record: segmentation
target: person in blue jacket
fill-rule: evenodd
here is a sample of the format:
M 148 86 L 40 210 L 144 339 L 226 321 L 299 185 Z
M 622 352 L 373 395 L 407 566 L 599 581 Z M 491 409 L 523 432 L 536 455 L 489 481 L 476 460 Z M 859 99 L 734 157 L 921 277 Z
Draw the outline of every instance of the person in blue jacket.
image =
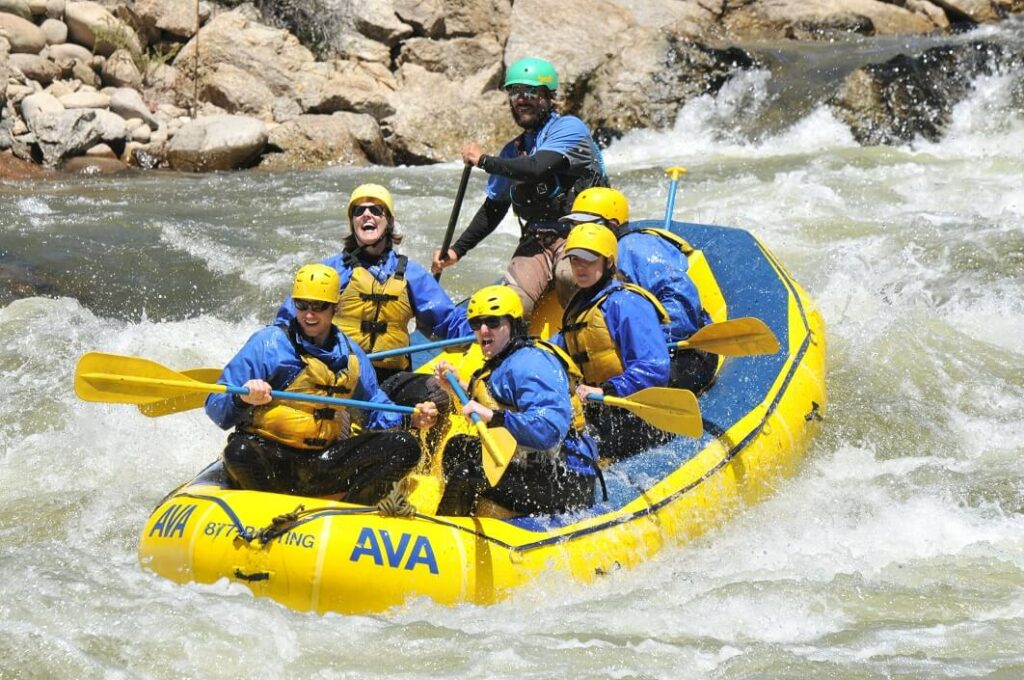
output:
M 664 307 L 670 319 L 662 328 L 666 342 L 675 343 L 688 338 L 711 321 L 703 307 L 698 290 L 688 273 L 689 263 L 686 255 L 694 250 L 685 240 L 669 231 L 653 228 L 634 229 L 629 226 L 629 206 L 626 197 L 615 189 L 596 187 L 581 192 L 574 202 L 571 213 L 561 219 L 569 224 L 598 223 L 610 228 L 618 239 L 616 265 L 619 277 L 652 293 Z M 713 382 L 718 364 L 717 355 L 699 350 L 669 348 L 671 362 L 668 386 L 701 392 Z
M 661 327 L 668 319 L 664 308 L 650 292 L 615 278 L 617 243 L 614 234 L 607 228 L 595 223 L 584 223 L 572 228 L 566 242 L 566 252 L 579 290 L 570 301 L 563 315 L 561 331 L 550 340 L 564 349 L 581 369 L 584 384 L 576 388 L 582 401 L 591 393 L 625 397 L 645 388 L 666 386 L 669 378 L 669 358 Z M 634 414 L 619 408 L 602 408 L 598 402 L 586 402 L 587 421 L 593 426 L 603 457 L 624 457 L 668 441 L 671 435 L 648 424 Z
M 205 412 L 221 429 L 233 429 L 222 455 L 228 478 L 237 488 L 310 496 L 344 496 L 350 502 L 372 505 L 380 500 L 396 483 L 416 466 L 422 454 L 417 436 L 400 428 L 404 422 L 402 414 L 377 410 L 368 411 L 361 434 L 352 435 L 352 416 L 344 406 L 270 398 L 271 390 L 342 397 L 384 404 L 393 403 L 378 386 L 373 368 L 361 349 L 331 323 L 339 297 L 339 279 L 336 270 L 321 264 L 302 266 L 295 278 L 291 296 L 299 315 L 286 323 L 258 330 L 224 368 L 219 383 L 248 387 L 246 395 L 211 394 L 206 403 Z M 410 421 L 415 428 L 430 428 L 438 417 L 434 403 L 418 403 Z
M 418 328 L 433 339 L 449 339 L 473 335 L 462 307 L 457 307 L 433 277 L 420 265 L 393 250 L 403 239 L 396 230 L 393 197 L 386 187 L 376 184 L 363 184 L 352 191 L 348 205 L 349 233 L 345 238 L 343 251 L 322 261 L 339 273 L 341 292 L 334 323 L 367 353 L 405 347 L 410 344 L 409 323 L 414 318 Z M 410 373 L 410 355 L 402 355 L 373 361 L 382 388 L 398 403 L 409 405 L 432 398 L 442 410 L 446 408 L 448 397 L 431 375 Z M 295 316 L 294 303 L 288 298 L 277 312 L 277 323 L 286 322 Z
M 553 65 L 543 59 L 528 57 L 517 61 L 508 67 L 504 82 L 514 120 L 524 131 L 495 155 L 486 154 L 477 143 L 467 143 L 462 150 L 463 161 L 468 165 L 482 168 L 489 176 L 485 200 L 464 232 L 444 255 L 437 249 L 431 267 L 435 274 L 456 263 L 497 227 L 511 206 L 520 223 L 521 237 L 505 275 L 505 283 L 513 287 L 522 299 L 527 320 L 531 316 L 537 300 L 553 285 L 563 305 L 575 290 L 571 273 L 563 258 L 564 239 L 568 229 L 558 219 L 567 213 L 576 195 L 587 187 L 609 185 L 602 154 L 585 123 L 576 116 L 559 114 L 554 108 L 554 97 L 559 85 L 558 75 Z
M 506 428 L 519 445 L 499 484 L 489 488 L 482 466 L 482 443 L 478 436 L 458 435 L 450 439 L 444 451 L 442 465 L 447 485 L 437 513 L 443 515 L 471 515 L 481 496 L 515 514 L 547 514 L 583 509 L 593 505 L 596 468 L 596 445 L 586 431 L 582 405 L 572 388 L 573 364 L 561 349 L 528 336 L 521 300 L 511 287 L 494 285 L 483 288 L 470 298 L 467 313 L 486 361 L 465 387 L 471 399 L 462 409 L 465 416 L 475 412 L 489 426 Z M 452 367 L 440 361 L 436 371 L 441 380 Z

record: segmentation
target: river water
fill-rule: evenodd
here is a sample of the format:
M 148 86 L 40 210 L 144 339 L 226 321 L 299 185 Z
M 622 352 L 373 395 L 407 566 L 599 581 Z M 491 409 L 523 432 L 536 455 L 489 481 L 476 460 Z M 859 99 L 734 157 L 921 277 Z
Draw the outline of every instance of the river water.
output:
M 0 452 L 0 678 L 561 677 L 853 678 L 1020 677 L 1024 674 L 1024 190 L 1024 120 L 1020 82 L 999 74 L 978 80 L 942 142 L 862 149 L 826 110 L 809 106 L 781 128 L 754 133 L 735 121 L 755 119 L 787 85 L 762 72 L 742 77 L 717 96 L 687 104 L 671 132 L 630 134 L 606 153 L 614 181 L 631 199 L 634 217 L 663 215 L 668 186 L 662 168 L 678 163 L 688 168 L 677 199 L 677 218 L 749 228 L 767 244 L 817 301 L 828 325 L 830 411 L 804 465 L 769 498 L 693 544 L 665 550 L 643 567 L 585 586 L 552 577 L 494 606 L 443 607 L 420 599 L 380 616 L 323 616 L 293 612 L 234 585 L 178 586 L 143 571 L 136 561 L 137 534 L 160 497 L 217 456 L 225 437 L 200 411 L 148 420 L 131 407 L 79 402 L 72 392 L 75 361 L 90 349 L 147 357 L 176 368 L 222 365 L 256 327 L 269 321 L 297 266 L 338 250 L 346 192 L 361 181 L 385 182 L 395 194 L 407 253 L 422 262 L 441 239 L 458 182 L 459 167 L 332 169 L 303 173 L 190 176 L 158 173 L 0 185 Z M 517 227 L 508 222 L 441 280 L 457 299 L 496 277 L 513 246 Z M 476 171 L 467 196 L 462 225 L 482 198 L 483 174 Z M 1003 27 L 994 34 L 1024 42 Z

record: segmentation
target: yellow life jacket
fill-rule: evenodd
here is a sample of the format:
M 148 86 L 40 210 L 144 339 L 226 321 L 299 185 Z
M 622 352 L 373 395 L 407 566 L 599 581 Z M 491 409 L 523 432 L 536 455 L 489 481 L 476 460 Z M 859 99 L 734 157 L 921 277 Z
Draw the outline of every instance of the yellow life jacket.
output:
M 570 399 L 572 406 L 572 419 L 570 425 L 576 432 L 582 432 L 585 427 L 585 422 L 583 404 L 576 392 L 576 388 L 582 381 L 583 377 L 580 370 L 567 353 L 558 346 L 543 340 L 529 338 L 522 346 L 533 346 L 553 354 L 559 361 L 566 371 L 569 378 Z M 485 367 L 474 373 L 470 381 L 470 395 L 477 401 L 488 408 L 513 411 L 517 410 L 513 406 L 500 403 L 491 393 L 487 387 L 486 380 L 493 371 L 493 367 L 488 367 L 485 363 Z
M 344 439 L 351 435 L 350 417 L 345 407 L 298 401 L 273 401 L 268 404 L 256 407 L 244 429 L 290 447 L 305 449 L 321 449 L 338 439 Z M 347 367 L 338 374 L 334 374 L 322 361 L 307 355 L 300 356 L 305 366 L 285 391 L 326 396 L 346 397 L 351 395 L 358 383 L 360 375 L 359 361 L 355 353 L 350 353 Z
M 644 233 L 658 236 L 671 242 L 677 246 L 684 255 L 688 256 L 694 252 L 694 248 L 684 239 L 680 236 L 672 232 L 662 229 L 650 228 L 637 229 L 635 233 Z
M 580 367 L 585 382 L 590 385 L 598 385 L 615 376 L 622 374 L 625 369 L 618 346 L 612 337 L 600 306 L 607 297 L 617 290 L 613 288 L 593 300 L 589 306 L 570 318 L 567 311 L 562 323 L 562 332 L 570 358 Z M 654 306 L 662 325 L 669 323 L 669 316 L 664 307 L 653 294 L 641 287 L 630 283 L 623 283 L 624 288 L 642 296 Z
M 355 262 L 349 283 L 341 293 L 334 319 L 335 324 L 367 353 L 405 347 L 410 343 L 408 325 L 414 314 L 408 291 L 408 283 L 404 276 L 409 258 L 399 255 L 395 273 L 383 282 L 378 281 L 367 269 Z M 410 358 L 404 355 L 373 361 L 375 367 L 394 369 L 407 369 L 410 365 Z

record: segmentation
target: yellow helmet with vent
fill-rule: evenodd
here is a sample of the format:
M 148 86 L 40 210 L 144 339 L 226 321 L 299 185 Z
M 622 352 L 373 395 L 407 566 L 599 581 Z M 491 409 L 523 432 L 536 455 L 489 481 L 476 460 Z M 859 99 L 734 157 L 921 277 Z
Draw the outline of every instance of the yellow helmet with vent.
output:
M 580 193 L 573 202 L 571 214 L 563 217 L 561 221 L 569 221 L 582 223 L 598 221 L 602 219 L 609 222 L 613 220 L 619 225 L 626 223 L 629 218 L 629 208 L 627 199 L 622 193 L 614 189 L 603 187 L 591 187 Z
M 308 264 L 299 269 L 295 277 L 292 292 L 293 299 L 329 302 L 335 304 L 339 301 L 340 293 L 340 280 L 337 271 L 329 266 L 321 264 Z
M 472 295 L 467 306 L 467 317 L 470 319 L 487 316 L 508 316 L 514 319 L 522 319 L 524 312 L 522 302 L 518 294 L 511 287 L 500 285 L 493 285 L 482 288 Z

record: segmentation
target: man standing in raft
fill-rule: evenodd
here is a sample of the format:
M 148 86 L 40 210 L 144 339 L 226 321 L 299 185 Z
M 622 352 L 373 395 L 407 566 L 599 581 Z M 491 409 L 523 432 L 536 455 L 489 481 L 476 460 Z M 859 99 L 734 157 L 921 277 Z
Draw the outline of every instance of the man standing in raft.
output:
M 437 340 L 470 336 L 472 332 L 466 320 L 464 309 L 456 306 L 434 278 L 420 265 L 394 250 L 403 238 L 396 230 L 394 202 L 390 191 L 382 185 L 367 183 L 352 190 L 347 209 L 349 232 L 344 238 L 343 251 L 322 261 L 338 272 L 341 290 L 334 323 L 366 353 L 406 347 L 410 344 L 409 322 L 413 319 L 425 335 Z M 448 408 L 447 395 L 430 375 L 412 373 L 409 355 L 402 355 L 374 361 L 374 367 L 382 388 L 398 403 L 410 405 L 429 399 L 436 401 L 442 410 Z M 295 306 L 290 298 L 279 308 L 276 323 L 288 323 L 295 315 Z
M 616 236 L 606 227 L 591 222 L 573 227 L 564 247 L 579 289 L 565 309 L 560 332 L 550 341 L 566 350 L 582 371 L 584 383 L 577 388 L 579 398 L 586 400 L 589 393 L 626 397 L 642 389 L 667 386 L 669 374 L 669 358 L 661 327 L 668 319 L 665 309 L 650 292 L 615 278 L 617 250 Z M 670 440 L 673 436 L 645 422 L 637 416 L 623 409 L 605 409 L 597 403 L 587 403 L 587 422 L 595 429 L 602 456 L 624 457 Z
M 687 339 L 711 320 L 702 306 L 699 293 L 688 273 L 689 263 L 686 255 L 694 250 L 685 240 L 669 231 L 653 228 L 633 229 L 628 225 L 629 207 L 626 197 L 618 191 L 610 188 L 597 187 L 582 191 L 573 203 L 572 213 L 562 218 L 564 222 L 575 225 L 587 223 L 601 224 L 612 230 L 618 239 L 616 264 L 620 278 L 652 293 L 668 312 L 670 322 L 662 327 L 666 342 L 674 343 Z M 668 386 L 690 390 L 699 393 L 708 387 L 714 378 L 718 362 L 717 355 L 699 350 L 671 348 L 669 352 L 671 363 Z
M 563 260 L 563 248 L 567 227 L 558 220 L 567 213 L 576 195 L 587 187 L 608 185 L 602 154 L 584 122 L 577 117 L 556 113 L 553 101 L 559 83 L 556 69 L 546 60 L 529 57 L 515 62 L 507 70 L 504 83 L 513 117 L 524 132 L 506 145 L 498 155 L 487 155 L 477 143 L 466 144 L 461 151 L 465 164 L 479 167 L 489 174 L 484 202 L 465 231 L 442 259 L 440 250 L 435 251 L 432 267 L 435 274 L 457 262 L 494 230 L 512 207 L 520 223 L 521 237 L 505 275 L 505 282 L 520 295 L 527 319 L 531 316 L 537 300 L 554 284 L 563 304 L 569 298 L 574 287 L 569 269 Z
M 404 418 L 395 412 L 369 411 L 360 435 L 351 436 L 351 416 L 345 407 L 294 401 L 271 401 L 271 389 L 348 398 L 387 404 L 393 403 L 378 386 L 372 365 L 360 348 L 331 323 L 339 298 L 338 272 L 320 263 L 301 267 L 296 276 L 291 294 L 299 315 L 286 324 L 270 326 L 256 332 L 225 367 L 219 382 L 248 387 L 248 395 L 211 394 L 206 401 L 206 414 L 223 429 L 234 427 L 223 453 L 225 468 L 232 483 L 243 489 L 311 496 L 332 496 L 346 492 L 348 502 L 371 505 L 379 501 L 393 485 L 416 466 L 422 453 L 416 436 L 399 428 Z M 411 419 L 413 427 L 424 429 L 432 426 L 438 414 L 433 402 L 418 403 Z
M 482 465 L 482 442 L 478 436 L 456 435 L 448 443 L 442 455 L 446 486 L 437 514 L 443 515 L 470 515 L 481 496 L 517 514 L 547 514 L 590 507 L 593 502 L 597 454 L 595 442 L 586 434 L 582 405 L 572 388 L 571 372 L 578 371 L 561 349 L 528 337 L 520 298 L 510 287 L 494 285 L 481 289 L 468 300 L 468 316 L 486 361 L 472 377 L 466 390 L 471 399 L 463 408 L 463 414 L 477 413 L 488 426 L 506 428 L 519 446 L 498 486 L 489 488 Z M 437 367 L 437 375 L 446 385 L 445 373 L 453 367 L 442 360 Z

